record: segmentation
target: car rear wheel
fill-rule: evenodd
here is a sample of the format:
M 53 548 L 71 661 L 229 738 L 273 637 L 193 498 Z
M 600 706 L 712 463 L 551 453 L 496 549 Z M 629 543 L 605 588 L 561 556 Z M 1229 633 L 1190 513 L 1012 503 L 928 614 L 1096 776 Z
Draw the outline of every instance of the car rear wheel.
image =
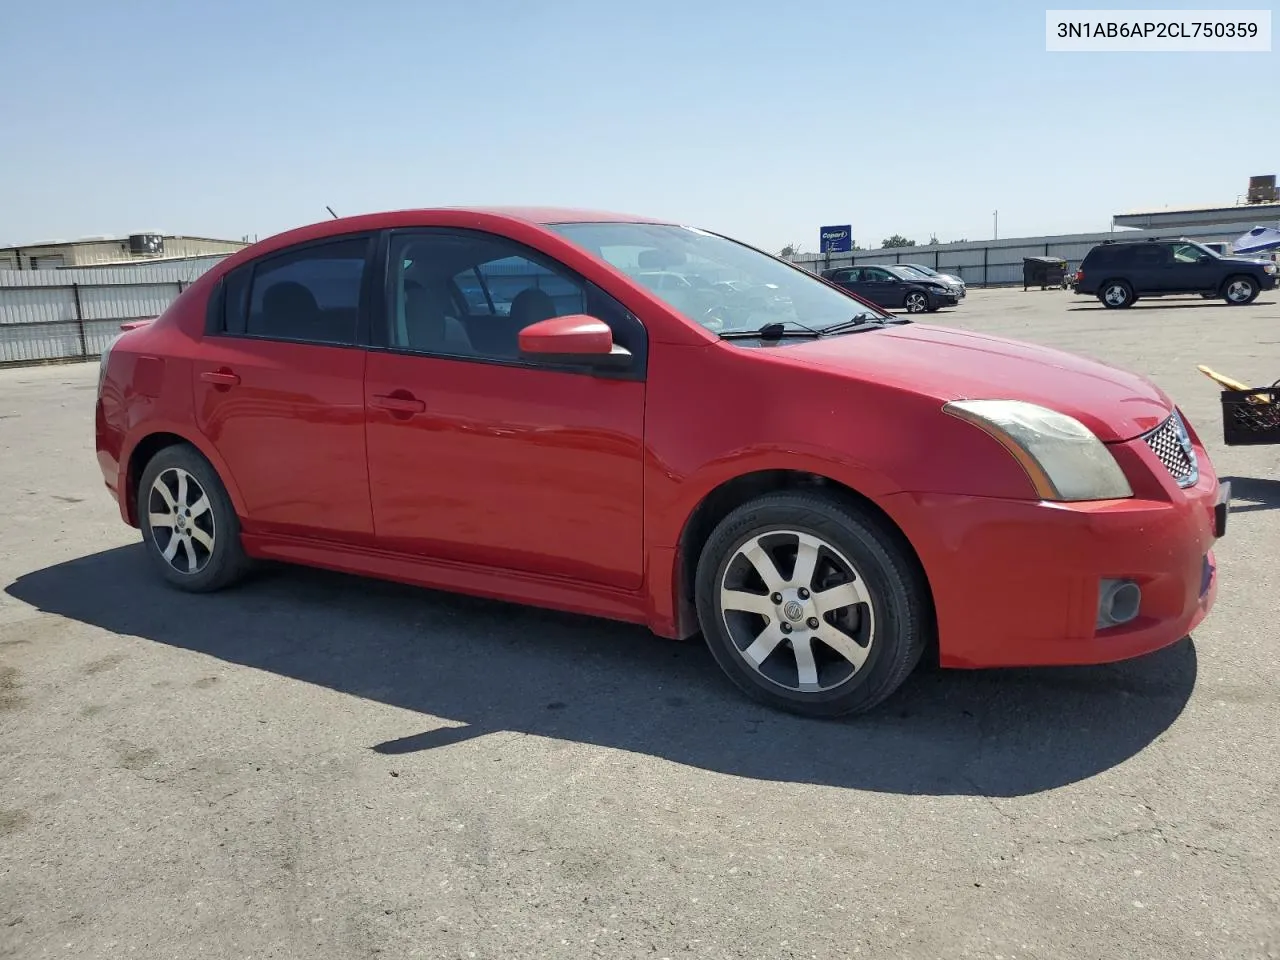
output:
M 240 541 L 240 524 L 227 492 L 211 465 L 191 446 L 181 444 L 163 448 L 146 464 L 138 484 L 137 514 L 148 552 L 164 580 L 188 592 L 210 592 L 228 586 L 243 575 L 249 565 Z
M 913 291 L 908 293 L 904 301 L 904 305 L 908 313 L 918 314 L 929 309 L 929 303 L 928 298 L 925 294 L 918 291 Z
M 1229 305 L 1245 305 L 1250 303 L 1259 295 L 1260 287 L 1252 278 L 1245 276 L 1239 276 L 1228 279 L 1223 288 L 1223 297 Z
M 927 590 L 904 550 L 875 517 L 820 494 L 786 492 L 764 496 L 734 510 L 715 528 L 698 561 L 696 598 L 700 625 L 712 654 L 731 681 L 753 698 L 787 711 L 810 716 L 830 717 L 869 710 L 894 693 L 919 662 L 932 623 Z
M 1120 280 L 1112 280 L 1103 284 L 1098 293 L 1098 298 L 1106 308 L 1116 309 L 1129 307 L 1136 299 L 1132 288 L 1127 282 Z

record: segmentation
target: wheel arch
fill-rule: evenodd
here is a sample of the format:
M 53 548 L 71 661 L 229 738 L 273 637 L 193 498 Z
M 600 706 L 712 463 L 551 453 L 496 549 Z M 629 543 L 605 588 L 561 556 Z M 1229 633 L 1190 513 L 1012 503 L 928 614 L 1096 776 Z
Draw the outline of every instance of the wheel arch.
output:
M 690 637 L 699 631 L 694 600 L 696 573 L 699 558 L 713 530 L 728 514 L 741 505 L 766 494 L 792 490 L 819 492 L 845 505 L 871 516 L 897 544 L 919 578 L 929 604 L 931 639 L 924 657 L 936 660 L 937 648 L 932 585 L 918 553 L 897 522 L 872 499 L 853 487 L 824 473 L 791 469 L 759 469 L 724 480 L 706 493 L 687 516 L 678 540 L 673 572 L 674 609 L 678 636 Z
M 245 513 L 241 496 L 225 464 L 208 442 L 201 436 L 193 436 L 191 432 L 175 424 L 150 424 L 128 443 L 121 459 L 119 488 L 122 492 L 122 511 L 127 522 L 136 528 L 139 524 L 136 507 L 139 480 L 146 466 L 160 451 L 172 446 L 184 444 L 192 447 L 208 461 L 227 491 L 238 515 L 243 518 Z
M 1250 273 L 1246 272 L 1236 272 L 1227 274 L 1223 279 L 1217 289 L 1217 295 L 1220 297 L 1225 297 L 1229 286 L 1233 281 L 1241 279 L 1247 280 L 1253 285 L 1254 291 L 1253 299 L 1255 299 L 1262 293 L 1262 286 L 1257 277 Z

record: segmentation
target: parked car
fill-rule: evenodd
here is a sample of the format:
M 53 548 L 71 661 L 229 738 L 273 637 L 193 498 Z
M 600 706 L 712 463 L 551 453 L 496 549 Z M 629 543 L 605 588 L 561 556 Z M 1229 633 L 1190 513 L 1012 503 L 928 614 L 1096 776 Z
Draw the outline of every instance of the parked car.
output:
M 1074 289 L 1077 294 L 1096 296 L 1107 308 L 1127 308 L 1142 297 L 1196 294 L 1223 299 L 1232 306 L 1252 303 L 1261 292 L 1276 287 L 1276 264 L 1259 259 L 1236 256 L 1224 257 L 1191 240 L 1153 240 L 1107 241 L 1092 248 L 1083 261 L 1075 276 Z
M 957 275 L 941 273 L 934 269 L 921 264 L 910 263 L 897 265 L 900 267 L 914 271 L 929 278 L 943 282 L 954 288 L 961 299 L 967 295 L 967 288 L 964 280 Z
M 895 265 L 865 265 L 824 270 L 822 276 L 833 283 L 879 306 L 894 309 L 904 309 L 909 313 L 935 312 L 943 307 L 954 306 L 959 302 L 959 294 L 947 284 L 920 275 Z
M 897 317 L 784 261 L 716 234 L 659 221 L 573 211 L 441 208 L 333 219 L 268 238 L 233 254 L 193 282 L 158 319 L 122 333 L 103 354 L 95 408 L 97 460 L 124 522 L 139 528 L 154 570 L 174 587 L 195 593 L 229 587 L 258 559 L 293 562 L 647 625 L 665 638 L 704 637 L 721 669 L 743 691 L 777 707 L 822 717 L 869 709 L 892 694 L 925 655 L 951 668 L 1104 663 L 1144 654 L 1185 637 L 1211 609 L 1218 583 L 1212 545 L 1226 527 L 1226 494 L 1198 437 L 1166 394 L 1143 377 L 1051 349 Z M 692 272 L 779 291 L 772 305 L 726 293 L 647 285 L 653 271 Z M 470 642 L 483 662 L 485 638 L 430 635 L 424 644 Z

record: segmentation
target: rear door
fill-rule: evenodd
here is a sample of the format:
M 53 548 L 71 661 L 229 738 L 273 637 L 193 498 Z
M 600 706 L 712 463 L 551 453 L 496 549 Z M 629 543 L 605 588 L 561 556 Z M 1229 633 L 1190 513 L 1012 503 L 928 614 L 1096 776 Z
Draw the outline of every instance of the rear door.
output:
M 245 531 L 372 542 L 373 528 L 365 450 L 363 381 L 366 352 L 360 345 L 365 337 L 374 237 L 360 233 L 288 248 L 241 266 L 224 277 L 210 304 L 209 328 L 194 366 L 194 403 L 198 427 L 222 456 L 246 504 Z
M 1147 242 L 1133 245 L 1127 272 L 1136 294 L 1170 292 L 1174 287 L 1174 279 L 1172 275 L 1172 263 L 1169 247 L 1163 243 Z

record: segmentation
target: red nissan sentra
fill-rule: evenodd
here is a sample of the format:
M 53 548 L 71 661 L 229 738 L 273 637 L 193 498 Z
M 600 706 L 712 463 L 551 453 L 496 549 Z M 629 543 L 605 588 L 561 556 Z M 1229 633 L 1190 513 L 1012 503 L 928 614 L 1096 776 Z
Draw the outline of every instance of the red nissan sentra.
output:
M 1165 393 L 1138 375 L 1047 348 L 914 322 L 885 312 L 794 266 L 712 232 L 645 218 L 544 209 L 429 209 L 335 219 L 271 237 L 231 256 L 193 283 L 156 322 L 123 333 L 103 356 L 96 419 L 98 461 L 126 522 L 140 528 L 158 573 L 182 590 L 211 591 L 232 584 L 255 558 L 287 561 L 644 624 L 666 638 L 702 634 L 725 674 L 745 692 L 784 709 L 823 717 L 865 710 L 887 698 L 926 654 L 956 668 L 1103 663 L 1151 652 L 1186 636 L 1209 611 L 1218 588 L 1212 545 L 1225 529 L 1228 499 L 1197 436 Z

